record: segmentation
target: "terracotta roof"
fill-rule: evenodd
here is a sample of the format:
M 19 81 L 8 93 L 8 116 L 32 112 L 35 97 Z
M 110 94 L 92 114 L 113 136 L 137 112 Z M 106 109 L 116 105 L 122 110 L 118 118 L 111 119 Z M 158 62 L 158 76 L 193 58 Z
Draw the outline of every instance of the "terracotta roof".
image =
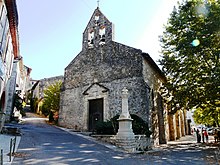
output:
M 7 14 L 9 22 L 9 26 L 11 34 L 13 46 L 14 58 L 18 58 L 20 55 L 19 50 L 19 46 L 18 29 L 18 14 L 17 9 L 16 0 L 5 0 L 5 2 L 7 10 Z

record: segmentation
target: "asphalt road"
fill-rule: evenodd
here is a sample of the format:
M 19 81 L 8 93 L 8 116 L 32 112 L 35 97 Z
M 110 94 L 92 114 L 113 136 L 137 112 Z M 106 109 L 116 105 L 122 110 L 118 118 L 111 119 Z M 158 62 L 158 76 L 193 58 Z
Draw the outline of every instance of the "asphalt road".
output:
M 218 164 L 216 156 L 217 148 L 207 147 L 209 148 L 199 145 L 195 146 L 195 144 L 191 145 L 178 145 L 161 148 L 159 150 L 142 154 L 129 154 L 122 152 L 113 150 L 95 142 L 83 137 L 76 134 L 72 134 L 56 127 L 49 125 L 45 122 L 45 118 L 36 117 L 32 114 L 28 113 L 29 117 L 25 119 L 22 123 L 16 125 L 21 128 L 22 135 L 20 143 L 17 151 L 15 154 L 15 158 L 12 164 L 15 165 L 79 165 L 83 164 L 84 165 L 94 164 L 101 165 L 126 165 L 165 164 L 163 165 L 172 164 L 176 164 L 180 165 L 185 164 L 196 164 L 200 165 L 207 164 Z

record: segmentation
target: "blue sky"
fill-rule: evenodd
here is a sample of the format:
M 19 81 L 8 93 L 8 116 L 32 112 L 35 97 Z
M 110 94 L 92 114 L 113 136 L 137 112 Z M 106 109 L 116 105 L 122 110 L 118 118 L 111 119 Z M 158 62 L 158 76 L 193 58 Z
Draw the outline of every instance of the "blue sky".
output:
M 19 0 L 17 3 L 19 18 L 19 28 L 20 50 L 21 56 L 23 56 L 24 64 L 32 69 L 31 77 L 34 79 L 41 79 L 56 76 L 63 75 L 65 68 L 82 49 L 82 34 L 89 20 L 97 6 L 97 0 Z M 168 17 L 177 1 L 175 0 L 100 0 L 99 7 L 102 12 L 115 26 L 115 41 L 139 49 L 149 54 L 156 62 L 159 58 L 160 44 L 157 37 L 163 33 L 163 26 L 167 21 Z

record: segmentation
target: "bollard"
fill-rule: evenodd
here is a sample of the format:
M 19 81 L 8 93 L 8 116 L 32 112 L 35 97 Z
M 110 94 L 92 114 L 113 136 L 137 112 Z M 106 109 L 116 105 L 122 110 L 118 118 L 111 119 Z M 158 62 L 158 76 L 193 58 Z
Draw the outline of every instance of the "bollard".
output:
M 16 141 L 16 135 L 14 139 L 11 138 L 10 145 L 9 159 L 9 162 L 11 162 L 11 158 L 15 151 Z
M 1 149 L 1 163 L 0 161 L 1 165 L 3 165 L 3 149 Z
M 12 148 L 12 138 L 10 141 L 10 145 L 9 158 L 9 162 L 11 162 L 12 150 L 11 152 Z
M 16 140 L 16 135 L 13 141 L 13 149 L 12 154 L 16 153 L 15 152 Z

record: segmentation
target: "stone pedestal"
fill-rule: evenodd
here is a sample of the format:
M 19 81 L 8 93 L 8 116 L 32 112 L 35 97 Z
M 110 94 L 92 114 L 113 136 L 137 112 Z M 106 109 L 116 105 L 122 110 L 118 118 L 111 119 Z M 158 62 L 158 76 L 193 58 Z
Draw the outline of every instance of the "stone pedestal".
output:
M 120 116 L 118 120 L 119 122 L 119 127 L 118 132 L 116 136 L 116 137 L 120 137 L 121 138 L 123 137 L 128 138 L 126 137 L 134 138 L 134 134 L 132 128 L 132 120 L 134 119 L 128 118 L 120 118 Z
M 128 152 L 135 152 L 135 137 L 132 128 L 132 120 L 134 119 L 131 119 L 128 109 L 128 91 L 125 87 L 122 91 L 122 112 L 118 120 L 119 122 L 119 127 L 117 135 L 115 136 L 116 140 L 116 144 L 121 148 Z

